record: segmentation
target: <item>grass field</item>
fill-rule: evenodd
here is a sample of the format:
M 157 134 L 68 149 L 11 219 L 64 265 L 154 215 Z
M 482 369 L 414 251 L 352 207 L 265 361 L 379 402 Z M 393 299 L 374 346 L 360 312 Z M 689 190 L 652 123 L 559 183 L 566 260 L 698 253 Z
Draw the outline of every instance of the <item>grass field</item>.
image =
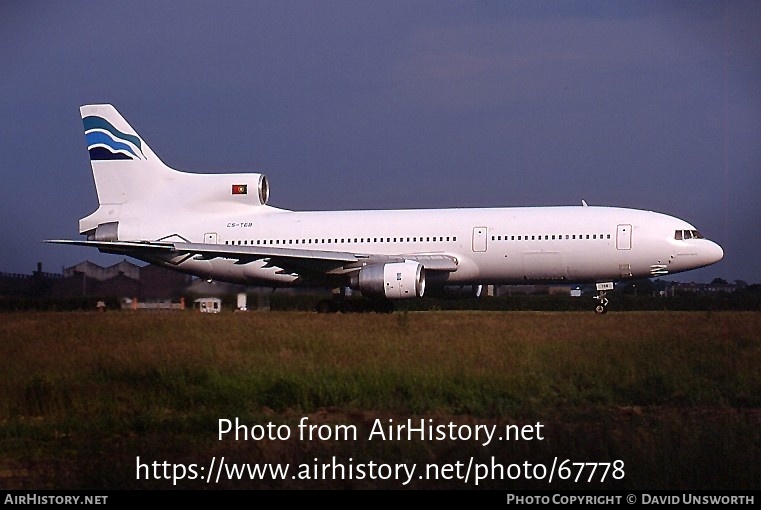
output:
M 628 312 L 598 316 L 590 312 L 400 312 L 393 314 L 326 315 L 304 312 L 255 312 L 212 315 L 178 312 L 36 313 L 3 314 L 0 336 L 0 489 L 338 488 L 503 488 L 758 489 L 761 479 L 761 312 Z M 509 425 L 532 426 L 533 438 L 495 438 L 487 446 L 470 438 L 382 439 L 373 427 L 408 423 L 408 419 L 465 433 L 480 425 L 504 432 Z M 229 463 L 280 463 L 293 469 L 285 479 L 222 478 L 211 485 L 201 476 L 223 457 Z M 289 439 L 218 439 L 220 419 L 236 420 L 255 431 L 289 431 Z M 359 478 L 356 470 L 372 461 L 378 464 L 416 466 L 415 476 L 406 484 L 395 475 L 384 479 Z M 351 480 L 310 472 L 294 479 L 297 468 L 336 461 L 356 469 Z M 575 463 L 600 463 L 597 473 L 555 470 L 552 483 L 540 470 L 567 460 L 566 468 Z M 491 469 L 478 483 L 455 476 L 458 462 Z M 417 478 L 426 465 L 437 469 L 453 465 L 449 480 Z M 299 439 L 299 423 L 304 420 L 325 438 Z M 601 482 L 602 465 L 623 460 L 623 469 L 614 477 L 612 468 Z M 492 464 L 511 466 L 500 476 Z M 353 428 L 356 438 L 338 434 Z

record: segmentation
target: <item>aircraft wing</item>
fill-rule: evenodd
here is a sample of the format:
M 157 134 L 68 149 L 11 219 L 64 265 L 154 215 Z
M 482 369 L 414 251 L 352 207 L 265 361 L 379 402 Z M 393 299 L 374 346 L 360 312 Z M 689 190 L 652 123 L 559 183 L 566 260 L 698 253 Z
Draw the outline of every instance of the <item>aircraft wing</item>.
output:
M 413 260 L 421 264 L 426 270 L 452 272 L 457 269 L 458 261 L 454 256 L 443 254 L 405 254 L 395 255 L 371 254 L 275 247 L 152 241 L 148 242 L 122 241 L 49 240 L 44 242 L 50 243 L 97 247 L 101 252 L 131 256 L 140 259 L 156 255 L 194 257 L 199 260 L 219 258 L 232 259 L 237 264 L 244 264 L 258 260 L 264 260 L 268 266 L 280 268 L 284 273 L 302 274 L 307 273 L 335 274 L 346 273 L 367 265 Z
M 453 272 L 457 270 L 458 264 L 457 258 L 451 255 L 434 253 L 436 254 L 409 254 L 401 255 L 400 257 L 405 260 L 413 260 L 418 262 L 424 266 L 427 271 L 436 271 Z

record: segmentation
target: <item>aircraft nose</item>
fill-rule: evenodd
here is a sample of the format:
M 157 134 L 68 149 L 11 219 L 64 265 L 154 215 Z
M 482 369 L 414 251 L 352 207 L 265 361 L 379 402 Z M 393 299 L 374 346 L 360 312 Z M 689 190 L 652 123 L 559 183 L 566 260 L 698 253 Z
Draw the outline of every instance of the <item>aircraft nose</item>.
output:
M 717 262 L 722 259 L 724 254 L 723 250 L 720 245 L 714 242 L 709 241 L 710 244 L 706 247 L 705 252 L 703 256 L 706 260 L 705 259 L 706 264 L 712 264 Z

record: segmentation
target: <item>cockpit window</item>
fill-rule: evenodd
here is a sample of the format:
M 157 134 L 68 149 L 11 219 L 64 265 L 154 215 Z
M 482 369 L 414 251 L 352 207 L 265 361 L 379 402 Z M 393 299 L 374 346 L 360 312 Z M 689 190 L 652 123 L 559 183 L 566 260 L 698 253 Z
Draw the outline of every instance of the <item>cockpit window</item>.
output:
M 695 230 L 675 230 L 675 240 L 699 239 L 703 239 L 704 237 L 699 231 Z

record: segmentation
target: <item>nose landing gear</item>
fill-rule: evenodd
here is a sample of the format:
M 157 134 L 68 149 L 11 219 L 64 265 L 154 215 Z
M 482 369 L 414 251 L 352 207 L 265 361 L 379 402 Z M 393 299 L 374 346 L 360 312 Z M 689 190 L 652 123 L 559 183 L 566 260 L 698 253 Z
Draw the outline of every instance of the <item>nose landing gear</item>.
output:
M 595 297 L 597 303 L 594 309 L 595 313 L 599 314 L 603 314 L 607 313 L 607 308 L 609 301 L 606 296 L 608 290 L 613 290 L 614 286 L 613 282 L 606 282 L 602 283 L 597 283 L 596 286 L 598 293 Z

